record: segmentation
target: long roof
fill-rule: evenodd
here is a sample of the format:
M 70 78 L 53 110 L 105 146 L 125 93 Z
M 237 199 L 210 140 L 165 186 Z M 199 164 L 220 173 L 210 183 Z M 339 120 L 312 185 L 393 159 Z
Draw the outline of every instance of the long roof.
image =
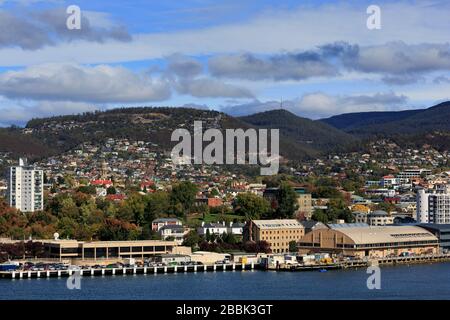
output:
M 413 226 L 372 226 L 368 227 L 340 228 L 336 230 L 351 238 L 356 244 L 366 244 L 385 243 L 400 242 L 423 241 L 437 241 L 438 239 L 430 232 L 421 227 Z
M 304 228 L 303 226 L 298 220 L 294 219 L 276 219 L 272 220 L 253 220 L 253 222 L 257 227 L 267 229 L 281 229 L 279 228 L 287 229 L 291 228 L 292 229 Z

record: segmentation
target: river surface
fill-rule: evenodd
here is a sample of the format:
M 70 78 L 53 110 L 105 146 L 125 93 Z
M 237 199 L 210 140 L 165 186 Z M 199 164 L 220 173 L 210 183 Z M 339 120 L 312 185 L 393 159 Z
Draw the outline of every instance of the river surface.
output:
M 67 278 L 15 279 L 0 279 L 0 300 L 14 299 L 25 300 L 45 299 L 70 300 L 89 299 L 112 300 L 116 299 L 145 300 L 197 300 L 266 299 L 270 300 L 345 299 L 357 300 L 392 299 L 450 299 L 450 262 L 418 265 L 387 267 L 381 267 L 381 289 L 368 290 L 367 280 L 370 275 L 366 273 L 366 269 L 329 271 L 325 272 L 312 271 L 304 272 L 227 271 L 169 274 L 159 274 L 115 276 L 85 276 L 81 278 L 81 289 L 67 289 Z

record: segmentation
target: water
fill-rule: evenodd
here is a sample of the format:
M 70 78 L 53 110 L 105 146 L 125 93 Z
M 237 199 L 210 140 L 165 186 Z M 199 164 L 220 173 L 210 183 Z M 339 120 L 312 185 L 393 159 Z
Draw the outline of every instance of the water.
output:
M 381 290 L 369 290 L 366 284 L 368 276 L 365 269 L 321 272 L 274 272 L 250 271 L 194 273 L 160 274 L 92 277 L 86 276 L 81 279 L 81 290 L 69 290 L 66 286 L 67 278 L 15 279 L 0 279 L 0 300 L 9 299 L 60 299 L 64 300 L 95 299 L 166 300 L 175 299 L 179 300 L 244 299 L 280 299 L 284 300 L 313 299 L 450 299 L 450 263 L 387 267 L 381 268 Z

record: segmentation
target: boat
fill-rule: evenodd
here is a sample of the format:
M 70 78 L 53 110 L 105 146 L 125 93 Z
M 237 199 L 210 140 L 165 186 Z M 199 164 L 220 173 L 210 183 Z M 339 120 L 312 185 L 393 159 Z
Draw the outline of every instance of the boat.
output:
M 1 263 L 0 266 L 0 271 L 14 271 L 18 269 L 19 269 L 20 265 L 18 262 L 6 261 L 8 262 Z
M 325 269 L 319 269 L 319 272 L 326 272 L 329 270 Z

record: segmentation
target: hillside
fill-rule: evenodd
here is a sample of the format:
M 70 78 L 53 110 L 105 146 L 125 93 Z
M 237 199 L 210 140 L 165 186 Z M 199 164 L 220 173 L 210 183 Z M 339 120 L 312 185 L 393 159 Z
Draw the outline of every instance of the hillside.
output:
M 16 128 L 0 128 L 0 152 L 10 153 L 12 158 L 13 157 L 25 156 L 31 159 L 44 157 L 54 153 L 56 150 L 44 144 L 37 139 L 29 135 L 23 134 L 21 130 Z
M 352 134 L 369 136 L 368 135 L 388 136 L 397 135 L 411 135 L 431 133 L 437 131 L 450 131 L 450 102 L 445 102 L 426 109 L 392 112 L 380 112 L 352 113 L 335 116 L 321 121 Z
M 87 113 L 79 115 L 65 116 L 31 120 L 27 125 L 27 129 L 32 130 L 32 135 L 47 145 L 56 146 L 61 152 L 74 148 L 84 142 L 102 143 L 106 138 L 127 138 L 133 140 L 140 140 L 153 143 L 156 149 L 162 151 L 169 151 L 176 143 L 169 140 L 174 129 L 185 128 L 193 132 L 194 121 L 203 121 L 203 128 L 216 128 L 221 130 L 239 128 L 247 129 L 261 127 L 243 119 L 232 117 L 220 112 L 187 108 L 157 107 L 143 107 L 139 108 L 125 108 L 110 110 L 103 112 Z M 313 134 L 309 134 L 311 128 L 297 128 L 296 134 L 292 133 L 291 125 L 278 127 L 283 121 L 264 127 L 269 128 L 280 128 L 282 137 L 280 143 L 280 154 L 289 159 L 303 159 L 318 156 L 334 144 L 323 137 L 337 134 L 338 130 L 323 124 L 318 124 L 322 131 L 312 131 L 321 136 L 319 145 L 314 145 L 314 141 L 310 144 Z M 317 126 L 313 121 L 305 119 L 305 123 L 296 122 L 297 126 L 307 125 Z M 339 132 L 344 137 L 350 139 L 351 137 L 343 133 Z M 286 115 L 285 120 L 290 120 L 291 116 Z
M 344 114 L 333 116 L 329 118 L 319 120 L 334 127 L 343 130 L 347 132 L 354 130 L 362 129 L 367 126 L 385 124 L 383 123 L 401 120 L 409 117 L 415 114 L 424 111 L 422 110 L 405 110 L 407 111 L 389 112 L 368 112 L 352 113 Z
M 347 149 L 351 146 L 357 144 L 358 139 L 340 130 L 320 121 L 315 121 L 297 116 L 289 111 L 283 110 L 273 110 L 239 118 L 243 121 L 257 127 L 272 128 L 280 128 L 281 139 L 300 146 L 315 155 L 333 151 L 341 151 Z

